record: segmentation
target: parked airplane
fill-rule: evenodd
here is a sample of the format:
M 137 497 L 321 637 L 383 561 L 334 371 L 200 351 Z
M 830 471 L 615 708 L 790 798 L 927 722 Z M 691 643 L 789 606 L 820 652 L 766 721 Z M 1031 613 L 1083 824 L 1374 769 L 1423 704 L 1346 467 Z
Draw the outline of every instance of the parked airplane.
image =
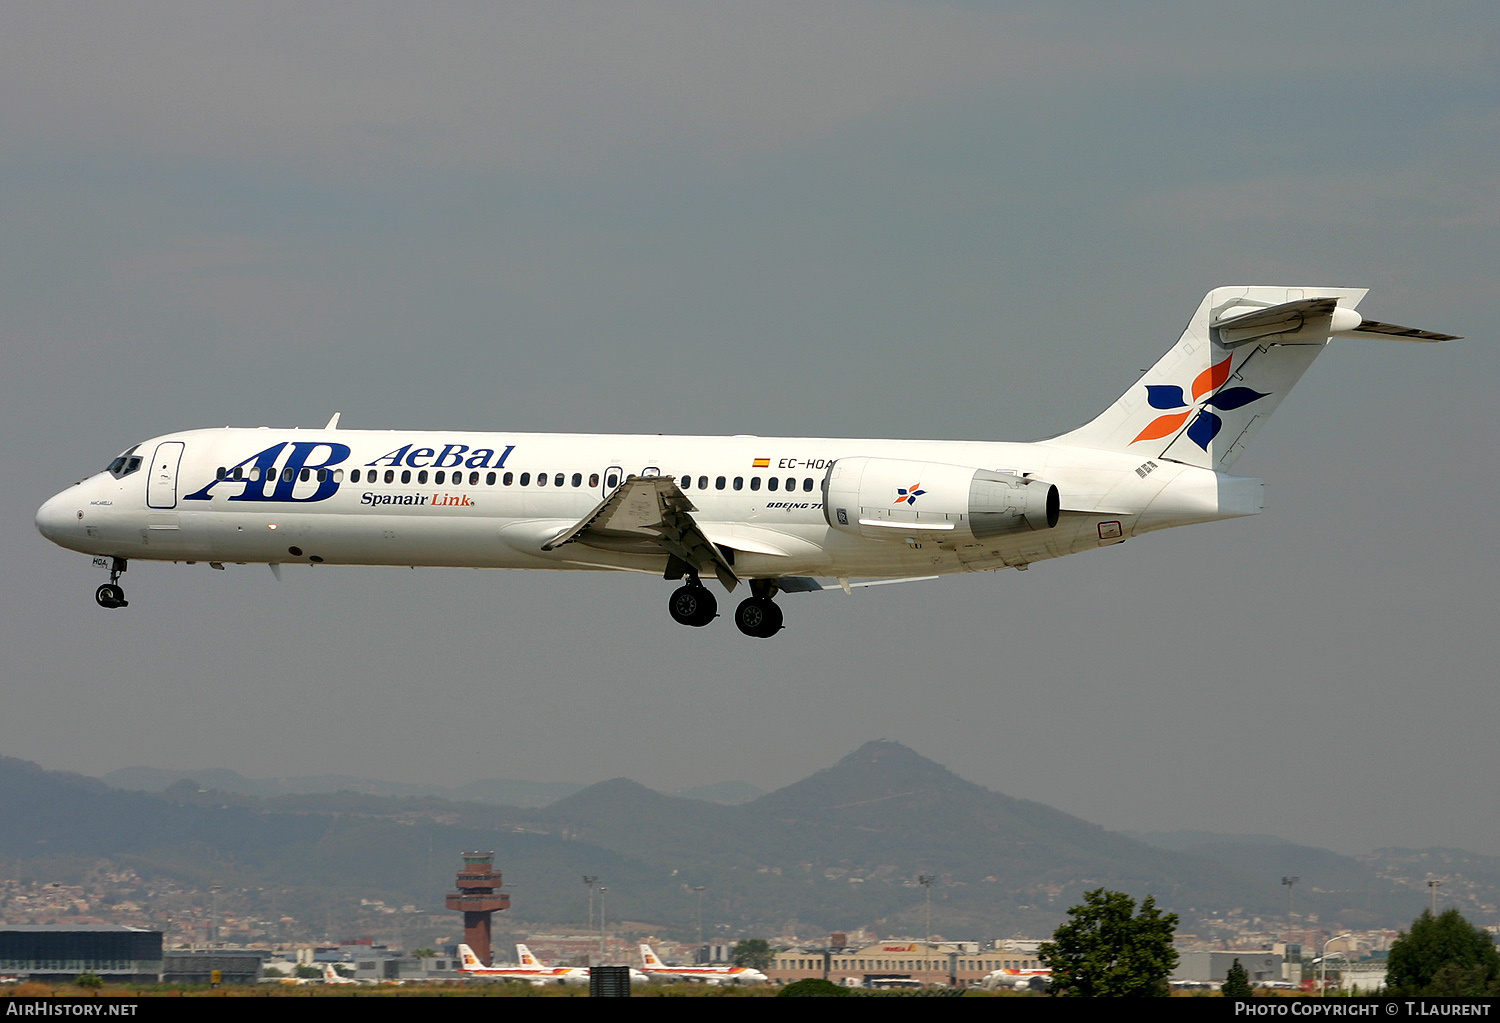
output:
M 777 592 L 817 590 L 833 579 L 843 588 L 962 572 L 1011 568 L 1113 544 L 1159 529 L 1258 513 L 1263 482 L 1226 473 L 1253 435 L 1332 337 L 1443 341 L 1457 338 L 1363 319 L 1355 310 L 1364 289 L 1236 287 L 1209 292 L 1176 345 L 1092 423 L 1036 443 L 790 438 L 438 433 L 340 430 L 337 413 L 322 431 L 223 428 L 169 434 L 131 446 L 99 473 L 46 501 L 35 517 L 41 533 L 61 546 L 93 555 L 111 573 L 95 597 L 107 609 L 128 606 L 118 580 L 131 559 L 242 564 L 347 564 L 633 571 L 684 581 L 669 599 L 669 612 L 682 625 L 704 626 L 717 616 L 717 600 L 700 577 L 713 576 L 731 593 L 743 580 L 751 593 L 735 610 L 736 626 L 747 635 L 770 638 L 783 626 Z
M 751 967 L 737 966 L 714 966 L 700 965 L 688 967 L 677 967 L 667 966 L 657 957 L 649 944 L 641 943 L 640 948 L 643 964 L 642 969 L 651 979 L 661 981 L 685 980 L 701 982 L 711 985 L 764 983 L 769 980 L 764 973 Z
M 340 975 L 332 964 L 325 962 L 322 966 L 322 977 L 320 982 L 325 985 L 345 986 L 362 984 L 358 980 Z
M 991 971 L 977 985 L 989 991 L 999 988 L 1012 988 L 1016 990 L 1031 990 L 1042 991 L 1046 989 L 1052 970 L 1044 968 L 1026 969 L 1010 968 L 1004 968 Z
M 460 972 L 479 977 L 522 980 L 536 986 L 555 984 L 585 984 L 589 982 L 589 970 L 578 967 L 546 967 L 532 954 L 526 945 L 517 943 L 516 947 L 519 966 L 512 967 L 486 967 L 467 944 L 459 944 L 459 950 L 461 963 Z

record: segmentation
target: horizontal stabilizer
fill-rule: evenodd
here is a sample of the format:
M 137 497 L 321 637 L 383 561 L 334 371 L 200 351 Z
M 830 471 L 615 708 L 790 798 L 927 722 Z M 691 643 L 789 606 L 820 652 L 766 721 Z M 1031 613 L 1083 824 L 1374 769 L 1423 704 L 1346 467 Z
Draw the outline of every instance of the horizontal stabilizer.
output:
M 1278 342 L 1305 331 L 1317 332 L 1316 343 L 1321 343 L 1332 333 L 1356 328 L 1362 322 L 1359 315 L 1353 308 L 1339 307 L 1336 297 L 1316 297 L 1261 307 L 1235 305 L 1221 312 L 1211 324 L 1221 347 L 1230 349 L 1266 337 Z
M 1237 305 L 1223 311 L 1211 324 L 1220 346 L 1230 349 L 1264 338 L 1274 343 L 1292 342 L 1319 343 L 1328 336 L 1350 337 L 1377 336 L 1420 342 L 1443 342 L 1461 339 L 1460 337 L 1364 319 L 1352 308 L 1338 305 L 1334 297 L 1319 297 L 1288 302 L 1260 308 Z
M 1353 337 L 1373 335 L 1416 342 L 1445 342 L 1463 339 L 1463 336 L 1448 335 L 1370 320 L 1363 320 L 1359 327 L 1351 331 L 1341 333 L 1340 336 Z

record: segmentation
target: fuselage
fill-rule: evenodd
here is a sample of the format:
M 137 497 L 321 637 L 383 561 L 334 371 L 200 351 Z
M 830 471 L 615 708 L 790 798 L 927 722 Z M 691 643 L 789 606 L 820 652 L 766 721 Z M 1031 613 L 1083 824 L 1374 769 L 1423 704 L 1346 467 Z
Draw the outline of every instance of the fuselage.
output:
M 1133 454 L 1055 444 L 852 439 L 248 429 L 226 428 L 169 434 L 135 445 L 111 466 L 50 499 L 36 514 L 40 532 L 63 547 L 107 558 L 183 562 L 419 566 L 640 571 L 660 575 L 668 559 L 661 550 L 576 543 L 544 551 L 545 542 L 586 516 L 630 476 L 671 476 L 693 505 L 692 516 L 714 543 L 730 551 L 739 578 L 896 578 L 1013 567 L 1111 544 L 1153 529 L 1259 511 L 1259 482 Z M 903 460 L 935 467 L 975 467 L 1048 482 L 1062 495 L 1058 525 L 981 539 L 900 527 L 875 540 L 835 528 L 824 509 L 825 481 L 835 461 L 859 457 Z M 923 478 L 907 481 L 927 508 L 942 499 Z

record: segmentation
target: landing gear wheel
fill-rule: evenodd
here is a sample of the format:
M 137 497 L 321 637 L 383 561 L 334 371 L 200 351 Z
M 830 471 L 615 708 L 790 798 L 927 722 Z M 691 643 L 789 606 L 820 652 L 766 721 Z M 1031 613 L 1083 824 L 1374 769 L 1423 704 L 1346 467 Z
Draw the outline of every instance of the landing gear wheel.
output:
M 687 584 L 681 587 L 673 593 L 669 601 L 669 611 L 673 619 L 680 624 L 696 627 L 705 626 L 717 616 L 717 602 L 712 592 L 702 585 Z
M 783 617 L 780 607 L 768 598 L 752 597 L 743 601 L 738 607 L 735 614 L 735 622 L 740 631 L 746 635 L 758 638 L 770 638 L 783 628 Z
M 100 585 L 96 591 L 96 601 L 101 607 L 110 608 L 128 607 L 128 603 L 125 599 L 123 589 L 112 582 Z

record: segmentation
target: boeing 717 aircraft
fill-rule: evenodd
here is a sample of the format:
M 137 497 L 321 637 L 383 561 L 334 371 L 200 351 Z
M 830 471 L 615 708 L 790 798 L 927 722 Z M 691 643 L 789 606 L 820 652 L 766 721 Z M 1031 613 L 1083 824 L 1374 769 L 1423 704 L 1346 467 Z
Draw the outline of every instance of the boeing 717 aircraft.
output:
M 1227 473 L 1250 439 L 1332 337 L 1439 342 L 1458 338 L 1365 319 L 1355 310 L 1364 289 L 1236 287 L 1210 291 L 1175 346 L 1095 420 L 1069 433 L 1033 443 L 762 437 L 712 437 L 342 430 L 337 413 L 322 430 L 222 428 L 168 434 L 133 445 L 99 472 L 48 500 L 35 516 L 41 534 L 63 547 L 93 555 L 110 573 L 95 598 L 106 609 L 128 606 L 119 579 L 131 560 L 232 564 L 388 565 L 638 572 L 680 582 L 667 604 L 677 623 L 701 628 L 717 617 L 717 600 L 703 579 L 750 590 L 733 615 L 740 632 L 767 639 L 783 628 L 777 594 L 1014 567 L 1106 546 L 1161 529 L 1260 512 L 1262 481 Z

